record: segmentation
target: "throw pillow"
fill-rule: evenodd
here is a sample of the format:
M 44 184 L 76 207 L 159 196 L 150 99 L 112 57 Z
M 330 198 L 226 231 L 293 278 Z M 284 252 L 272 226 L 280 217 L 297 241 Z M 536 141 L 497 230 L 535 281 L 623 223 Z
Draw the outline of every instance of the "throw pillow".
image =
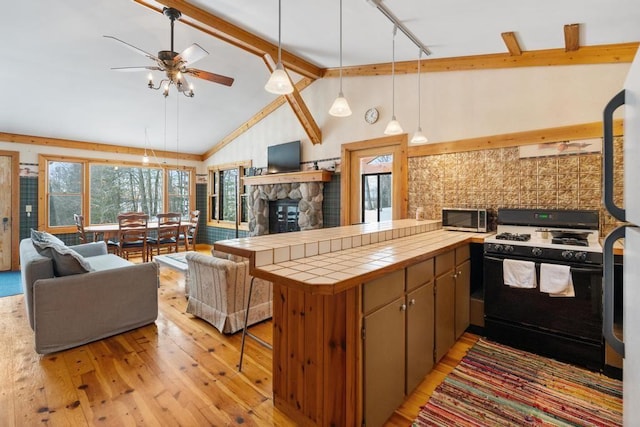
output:
M 31 237 L 33 244 L 35 248 L 40 254 L 49 258 L 52 258 L 51 247 L 54 244 L 65 246 L 63 241 L 62 241 L 53 235 L 49 233 L 42 231 L 31 229 Z
M 52 252 L 54 274 L 57 276 L 65 276 L 84 273 L 92 271 L 94 270 L 89 263 L 76 251 L 66 246 L 54 244 L 51 246 Z

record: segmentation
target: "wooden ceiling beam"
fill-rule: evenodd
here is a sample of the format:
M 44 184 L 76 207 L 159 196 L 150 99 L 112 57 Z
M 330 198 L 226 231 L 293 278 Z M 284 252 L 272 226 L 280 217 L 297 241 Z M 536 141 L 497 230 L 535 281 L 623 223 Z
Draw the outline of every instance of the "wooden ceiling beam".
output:
M 620 63 L 631 63 L 638 48 L 639 42 L 592 46 L 584 46 L 576 51 L 567 52 L 563 49 L 555 49 L 531 51 L 523 51 L 521 56 L 513 56 L 508 53 L 481 55 L 450 58 L 423 59 L 421 65 L 421 72 L 438 72 L 472 70 L 497 69 L 542 66 L 555 66 L 589 64 Z M 347 77 L 362 76 L 391 75 L 391 63 L 381 63 L 368 65 L 343 67 L 343 76 Z M 417 60 L 395 62 L 395 72 L 400 74 L 417 73 Z M 328 68 L 322 77 L 339 77 L 339 68 Z
M 65 148 L 98 152 L 103 152 L 132 155 L 143 156 L 145 152 L 145 148 L 138 148 L 108 144 L 94 142 L 74 140 L 45 137 L 0 132 L 0 141 L 4 141 L 16 143 Z M 175 159 L 195 161 L 201 161 L 203 157 L 199 154 L 180 153 L 169 151 L 154 150 L 154 153 L 157 157 Z
M 230 44 L 262 58 L 266 53 L 277 58 L 278 46 L 263 39 L 202 9 L 183 0 L 156 0 L 159 4 L 177 9 L 183 14 L 179 21 Z M 322 77 L 323 69 L 283 49 L 281 53 L 283 63 L 286 68 L 305 77 L 316 79 Z M 161 9 L 156 6 L 156 2 L 151 0 L 132 0 L 157 12 L 162 13 Z
M 284 96 L 294 112 L 310 140 L 314 144 L 318 144 L 322 142 L 322 136 L 321 131 L 314 119 L 295 85 L 292 93 Z M 267 54 L 263 58 L 263 59 L 271 74 L 274 70 L 276 65 L 271 56 Z
M 225 137 L 208 151 L 202 154 L 203 161 L 205 161 L 214 154 L 219 151 L 234 140 L 247 131 L 278 108 L 288 101 L 285 97 L 278 97 L 265 107 Z M 316 80 L 305 77 L 295 84 L 295 88 L 300 92 Z
M 580 48 L 579 43 L 579 24 L 569 24 L 564 26 L 565 52 L 572 52 L 576 51 Z
M 522 51 L 517 40 L 514 32 L 502 32 L 501 35 L 509 52 L 513 56 L 520 56 L 522 53 Z

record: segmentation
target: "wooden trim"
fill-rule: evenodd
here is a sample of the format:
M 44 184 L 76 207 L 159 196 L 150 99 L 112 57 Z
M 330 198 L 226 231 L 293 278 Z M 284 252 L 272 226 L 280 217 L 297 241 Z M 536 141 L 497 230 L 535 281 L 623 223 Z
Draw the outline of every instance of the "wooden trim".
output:
M 573 24 L 565 25 L 564 28 L 565 52 L 572 52 L 576 51 L 580 48 L 579 43 L 579 24 Z
M 331 171 L 321 170 L 312 170 L 310 171 L 306 171 L 266 175 L 243 177 L 244 185 L 262 185 L 283 183 L 306 182 L 327 182 L 331 181 L 333 173 Z
M 546 143 L 567 141 L 580 139 L 603 138 L 603 130 L 601 121 L 583 124 L 559 127 L 503 134 L 452 141 L 414 146 L 408 146 L 408 157 L 416 157 L 440 154 L 444 154 L 519 146 Z M 614 123 L 614 135 L 623 135 L 623 119 L 616 119 Z
M 220 150 L 265 118 L 286 102 L 286 97 L 278 97 L 257 113 L 247 121 L 241 125 L 232 132 L 226 136 L 213 147 L 201 155 L 204 161 Z M 301 91 L 315 81 L 315 79 L 304 77 L 294 85 L 298 91 Z
M 556 66 L 589 64 L 628 63 L 632 62 L 638 47 L 638 42 L 592 46 L 585 46 L 576 51 L 565 52 L 564 48 L 532 51 L 523 51 L 522 55 L 516 56 L 506 53 L 450 58 L 422 59 L 421 64 L 421 72 L 438 72 L 472 70 L 496 69 L 541 66 Z M 347 77 L 362 76 L 391 75 L 391 63 L 376 64 L 346 67 L 343 70 L 343 76 Z M 395 74 L 417 73 L 417 61 L 412 61 L 395 62 Z M 339 68 L 327 68 L 322 77 L 339 77 Z
M 320 129 L 310 112 L 300 93 L 294 85 L 293 92 L 284 96 L 291 107 L 298 120 L 302 126 L 305 132 L 313 144 L 318 144 L 322 142 L 322 134 Z M 276 65 L 270 55 L 267 54 L 262 57 L 271 74 L 275 69 Z
M 33 145 L 38 145 L 90 151 L 99 152 L 105 152 L 143 156 L 145 152 L 144 148 L 137 148 L 92 142 L 27 135 L 0 132 L 0 141 L 5 141 L 13 143 L 19 143 Z M 202 156 L 199 154 L 179 153 L 168 151 L 154 151 L 157 157 L 169 158 L 183 160 L 198 161 L 202 161 Z M 120 164 L 125 162 L 118 161 Z
M 520 56 L 522 53 L 522 51 L 517 40 L 514 32 L 502 32 L 501 35 L 509 52 L 513 56 Z
M 266 54 L 277 57 L 278 46 L 263 39 L 205 10 L 183 0 L 158 0 L 157 3 L 180 10 L 182 14 L 180 21 L 221 40 L 255 55 L 262 57 Z M 323 69 L 283 49 L 281 53 L 283 63 L 285 67 L 303 76 L 316 79 L 322 76 Z M 161 9 L 154 6 L 155 2 L 147 0 L 133 0 L 136 2 L 162 14 Z
M 340 200 L 341 204 L 340 213 L 341 225 L 349 225 L 353 222 L 351 205 L 355 197 L 359 201 L 360 195 L 352 193 L 352 177 L 359 173 L 359 168 L 352 158 L 357 156 L 357 151 L 374 151 L 378 148 L 381 152 L 386 148 L 386 152 L 393 151 L 394 158 L 393 165 L 393 199 L 399 203 L 394 204 L 393 219 L 399 219 L 406 218 L 408 207 L 408 181 L 407 134 L 402 134 L 373 139 L 359 141 L 341 145 L 341 191 Z
M 8 151 L 0 150 L 0 156 L 6 156 L 11 158 L 11 181 L 12 181 L 10 198 L 11 202 L 11 208 L 10 212 L 11 220 L 11 228 L 10 257 L 11 255 L 10 267 L 12 271 L 19 270 L 19 260 L 20 222 L 20 152 Z

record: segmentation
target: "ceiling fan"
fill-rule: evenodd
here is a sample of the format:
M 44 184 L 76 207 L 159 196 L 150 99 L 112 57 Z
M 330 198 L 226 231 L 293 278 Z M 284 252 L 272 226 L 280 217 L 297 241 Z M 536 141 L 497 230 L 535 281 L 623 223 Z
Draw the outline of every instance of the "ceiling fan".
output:
M 118 71 L 162 71 L 166 72 L 166 78 L 161 80 L 158 86 L 154 86 L 152 75 L 149 73 L 148 87 L 155 90 L 163 88 L 164 97 L 168 96 L 169 88 L 171 84 L 175 85 L 179 92 L 188 97 L 194 97 L 193 85 L 188 84 L 185 74 L 188 74 L 197 78 L 228 86 L 233 85 L 233 78 L 189 67 L 192 64 L 208 55 L 207 51 L 194 42 L 180 53 L 174 52 L 174 24 L 181 16 L 181 12 L 176 9 L 165 7 L 162 13 L 171 20 L 171 50 L 165 50 L 159 51 L 157 56 L 151 54 L 115 37 L 105 35 L 104 37 L 118 41 L 134 51 L 154 61 L 157 65 L 130 67 L 117 67 L 111 69 Z

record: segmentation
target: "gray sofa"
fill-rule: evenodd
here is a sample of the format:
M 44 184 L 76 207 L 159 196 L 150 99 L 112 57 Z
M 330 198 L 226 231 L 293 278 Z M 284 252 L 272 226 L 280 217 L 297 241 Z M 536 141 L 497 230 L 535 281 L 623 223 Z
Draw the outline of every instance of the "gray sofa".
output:
M 57 277 L 56 260 L 38 252 L 28 237 L 20 242 L 20 253 L 21 275 L 26 309 L 30 324 L 35 334 L 35 348 L 38 353 L 44 354 L 63 350 L 124 332 L 154 322 L 158 314 L 158 267 L 156 263 L 134 264 L 108 252 L 105 242 L 90 243 L 69 247 L 82 257 L 91 268 L 88 272 Z

